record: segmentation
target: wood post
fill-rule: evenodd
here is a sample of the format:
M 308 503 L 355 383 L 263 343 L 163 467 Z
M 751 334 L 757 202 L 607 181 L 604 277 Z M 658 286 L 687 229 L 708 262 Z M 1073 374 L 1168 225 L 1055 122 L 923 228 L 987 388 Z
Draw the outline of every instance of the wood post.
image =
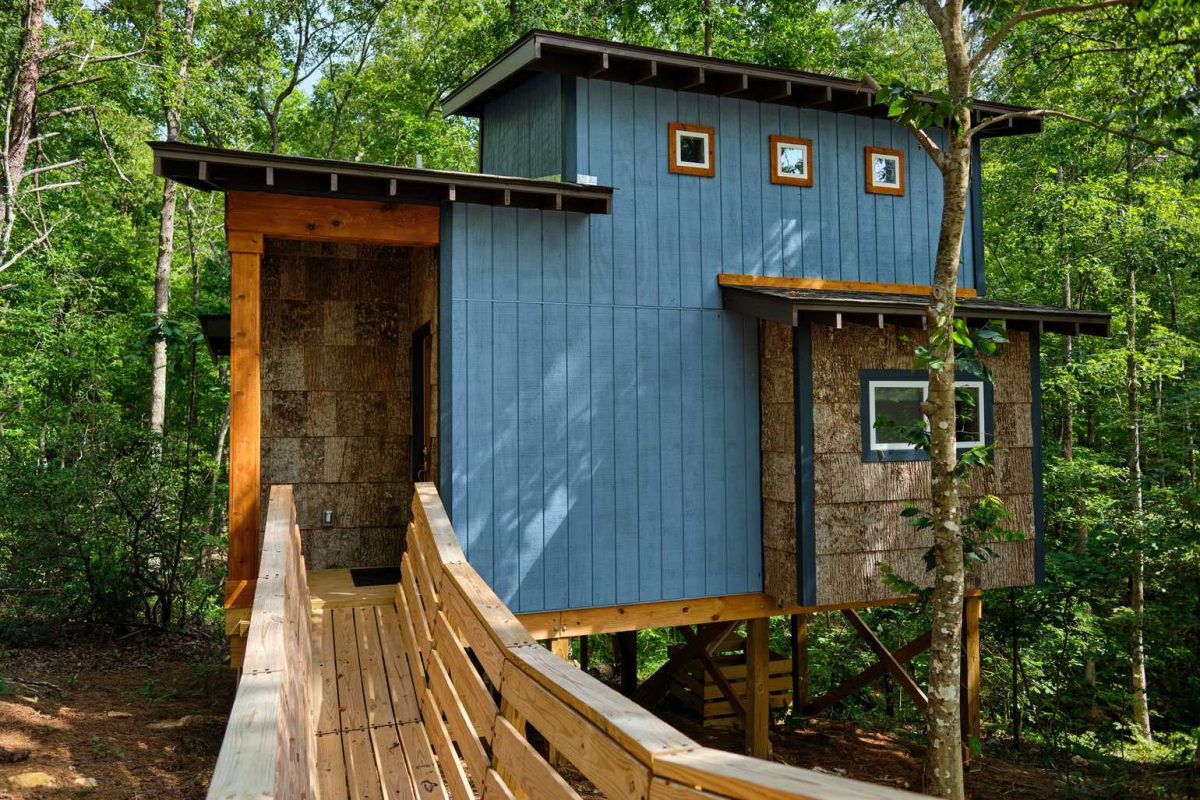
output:
M 770 759 L 769 725 L 770 721 L 769 692 L 769 617 L 747 621 L 746 658 L 747 675 L 746 679 L 747 709 L 745 732 L 747 753 L 757 758 Z
M 550 640 L 550 650 L 556 656 L 569 663 L 570 661 L 570 638 L 559 638 Z M 554 746 L 548 746 L 548 761 L 556 768 L 563 767 L 565 760 L 560 752 Z
M 790 617 L 790 629 L 792 649 L 792 704 L 794 712 L 804 708 L 808 703 L 809 686 L 808 681 L 808 638 L 809 618 L 808 614 L 795 614 Z
M 258 533 L 260 525 L 260 491 L 261 396 L 260 389 L 261 338 L 260 277 L 263 237 L 260 233 L 232 230 L 228 232 L 228 246 L 231 257 L 231 316 L 229 488 L 229 538 L 226 607 L 243 607 L 251 605 L 253 598 L 252 586 L 258 572 Z
M 964 758 L 968 759 L 971 754 L 970 742 L 981 740 L 981 721 L 980 674 L 981 663 L 980 642 L 980 621 L 982 613 L 982 595 L 977 593 L 964 597 L 961 678 L 961 716 L 963 741 L 967 745 L 964 749 Z
M 580 649 L 580 669 L 585 672 L 588 672 L 590 665 L 590 637 L 586 635 L 579 637 Z
M 631 696 L 637 689 L 637 662 L 636 631 L 623 631 L 615 634 L 618 658 L 621 672 L 621 690 L 624 695 Z

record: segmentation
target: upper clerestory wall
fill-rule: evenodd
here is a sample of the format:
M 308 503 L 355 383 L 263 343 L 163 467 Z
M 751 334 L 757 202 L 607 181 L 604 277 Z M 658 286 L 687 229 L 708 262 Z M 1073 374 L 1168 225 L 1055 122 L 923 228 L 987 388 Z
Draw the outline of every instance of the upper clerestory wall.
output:
M 635 258 L 641 297 L 649 295 L 648 284 L 661 282 L 668 295 L 678 291 L 681 306 L 720 307 L 715 275 L 725 273 L 921 285 L 931 283 L 941 215 L 940 172 L 907 132 L 889 120 L 740 99 L 544 73 L 489 102 L 481 119 L 481 168 L 485 172 L 532 177 L 560 176 L 570 182 L 587 175 L 615 189 L 612 218 L 593 220 L 593 235 Z M 669 174 L 667 167 L 667 125 L 671 122 L 710 126 L 717 135 L 714 178 Z M 768 169 L 769 137 L 774 134 L 813 140 L 813 188 L 771 184 Z M 896 148 L 905 152 L 906 189 L 903 196 L 866 193 L 864 147 Z M 974 210 L 969 204 L 960 264 L 960 287 L 977 288 Z

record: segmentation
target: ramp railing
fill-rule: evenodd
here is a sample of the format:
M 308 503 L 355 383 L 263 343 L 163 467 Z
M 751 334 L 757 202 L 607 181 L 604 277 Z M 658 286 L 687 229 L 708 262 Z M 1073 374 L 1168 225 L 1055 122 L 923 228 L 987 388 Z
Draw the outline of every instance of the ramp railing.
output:
M 453 800 L 528 798 L 535 800 L 574 800 L 580 796 L 552 764 L 566 760 L 606 797 L 660 800 L 764 800 L 891 799 L 918 797 L 906 792 L 703 747 L 636 704 L 540 646 L 467 561 L 433 484 L 420 482 L 416 487 L 401 580 L 395 595 L 402 633 L 425 725 Z
M 315 731 L 313 726 L 311 686 L 311 608 L 291 486 L 274 486 L 271 490 L 244 659 L 236 695 L 208 793 L 208 800 L 316 800 Z

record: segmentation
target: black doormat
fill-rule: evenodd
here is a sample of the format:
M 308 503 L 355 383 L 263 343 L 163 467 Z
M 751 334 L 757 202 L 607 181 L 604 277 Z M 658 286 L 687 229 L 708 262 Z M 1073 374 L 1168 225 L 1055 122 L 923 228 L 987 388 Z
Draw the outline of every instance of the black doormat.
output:
M 352 568 L 350 572 L 353 583 L 356 587 L 385 585 L 398 583 L 401 578 L 401 567 L 384 566 L 386 567 Z

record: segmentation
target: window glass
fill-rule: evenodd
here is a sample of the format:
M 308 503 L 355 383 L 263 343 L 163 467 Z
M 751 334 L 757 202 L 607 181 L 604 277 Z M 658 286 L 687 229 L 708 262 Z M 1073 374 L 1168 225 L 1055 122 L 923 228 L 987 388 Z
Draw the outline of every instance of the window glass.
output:
M 982 426 L 982 384 L 958 382 L 956 386 L 956 440 L 959 445 L 977 445 L 983 443 Z
M 899 185 L 899 168 L 898 159 L 893 156 L 876 154 L 872 156 L 873 172 L 873 181 L 876 186 L 882 186 L 895 187 Z
M 678 158 L 681 163 L 701 165 L 707 165 L 707 137 L 703 135 L 685 132 L 679 132 L 679 141 Z
M 807 177 L 808 172 L 807 155 L 807 147 L 780 143 L 778 147 L 778 172 L 782 175 L 802 178 Z
M 921 407 L 924 398 L 925 390 L 923 384 L 911 384 L 907 385 L 874 385 L 874 393 L 875 443 L 882 445 L 910 445 L 902 429 L 924 419 Z

